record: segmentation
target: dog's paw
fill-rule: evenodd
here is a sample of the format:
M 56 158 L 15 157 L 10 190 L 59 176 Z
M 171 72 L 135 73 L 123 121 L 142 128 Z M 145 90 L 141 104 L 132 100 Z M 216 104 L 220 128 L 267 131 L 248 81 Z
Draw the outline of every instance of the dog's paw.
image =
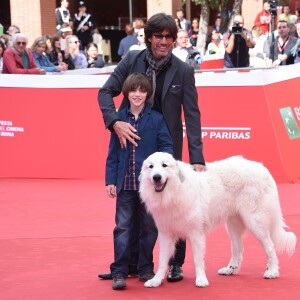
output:
M 218 274 L 221 275 L 236 275 L 238 271 L 238 268 L 237 267 L 229 266 L 230 267 L 225 267 L 218 270 Z
M 150 288 L 153 287 L 157 287 L 161 285 L 163 280 L 159 278 L 155 278 L 156 276 L 151 279 L 145 282 L 144 287 Z
M 202 277 L 200 278 L 196 278 L 196 285 L 197 287 L 201 287 L 201 288 L 209 286 L 209 283 L 206 277 Z
M 268 270 L 264 273 L 264 277 L 265 279 L 269 279 L 278 278 L 279 276 L 279 271 L 277 270 Z

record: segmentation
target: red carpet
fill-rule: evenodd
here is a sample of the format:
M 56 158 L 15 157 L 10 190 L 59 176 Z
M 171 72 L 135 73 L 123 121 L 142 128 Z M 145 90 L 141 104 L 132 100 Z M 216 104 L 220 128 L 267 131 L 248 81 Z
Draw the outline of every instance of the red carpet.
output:
M 260 245 L 250 234 L 245 237 L 245 245 L 244 262 L 239 276 L 224 277 L 217 274 L 218 269 L 226 265 L 229 259 L 230 247 L 227 235 L 223 227 L 219 228 L 208 236 L 207 243 L 206 268 L 210 286 L 204 289 L 194 287 L 194 273 L 190 248 L 188 245 L 186 262 L 184 266 L 184 280 L 177 283 L 165 283 L 158 289 L 147 289 L 136 279 L 128 279 L 126 291 L 112 291 L 110 281 L 97 280 L 97 273 L 109 270 L 109 265 L 113 258 L 112 232 L 114 224 L 114 209 L 115 201 L 106 197 L 103 182 L 98 181 L 31 179 L 0 179 L 0 300 L 19 300 L 61 299 L 65 300 L 124 299 L 285 299 L 300 299 L 300 259 L 299 246 L 291 258 L 279 255 L 281 277 L 274 280 L 266 280 L 262 278 L 266 263 L 265 257 Z M 300 182 L 293 184 L 279 184 L 279 190 L 284 217 L 291 230 L 299 237 L 300 233 Z M 157 248 L 155 254 L 155 264 L 157 261 Z

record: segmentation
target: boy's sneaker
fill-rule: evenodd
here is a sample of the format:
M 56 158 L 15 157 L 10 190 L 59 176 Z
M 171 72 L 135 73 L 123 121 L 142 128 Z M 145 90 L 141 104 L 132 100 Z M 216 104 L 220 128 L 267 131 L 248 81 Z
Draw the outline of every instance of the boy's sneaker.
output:
M 118 277 L 120 276 L 113 278 L 113 282 L 112 287 L 113 290 L 121 290 L 126 288 L 126 280 L 122 277 Z
M 151 279 L 155 276 L 155 273 L 153 272 L 149 272 L 144 274 L 140 276 L 139 277 L 139 281 L 144 282 L 145 282 Z

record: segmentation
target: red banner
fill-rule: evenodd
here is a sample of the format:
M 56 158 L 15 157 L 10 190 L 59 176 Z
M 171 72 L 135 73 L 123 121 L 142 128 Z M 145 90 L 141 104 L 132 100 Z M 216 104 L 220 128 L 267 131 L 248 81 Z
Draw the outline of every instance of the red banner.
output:
M 6 74 L 5 80 L 13 79 L 21 87 L 0 87 L 0 177 L 57 178 L 103 178 L 109 138 L 109 131 L 105 129 L 101 113 L 97 101 L 98 88 L 96 83 L 93 88 L 91 81 L 101 81 L 102 76 L 84 75 L 75 79 L 82 84 L 73 87 L 70 83 L 70 76 L 49 76 L 46 84 L 52 87 L 36 86 L 35 76 L 19 76 L 18 81 Z M 296 87 L 300 84 L 299 70 L 293 67 L 288 78 L 284 79 L 278 70 L 260 71 L 263 73 L 220 74 L 196 73 L 196 79 L 200 108 L 202 116 L 202 129 L 205 157 L 207 161 L 219 160 L 232 155 L 242 155 L 247 158 L 263 162 L 278 182 L 294 181 L 300 177 L 299 155 L 300 151 L 300 102 Z M 23 87 L 22 78 L 27 81 L 32 77 L 32 87 Z M 184 153 L 184 160 L 188 161 L 187 145 L 185 136 Z M 55 79 L 55 84 L 50 83 Z

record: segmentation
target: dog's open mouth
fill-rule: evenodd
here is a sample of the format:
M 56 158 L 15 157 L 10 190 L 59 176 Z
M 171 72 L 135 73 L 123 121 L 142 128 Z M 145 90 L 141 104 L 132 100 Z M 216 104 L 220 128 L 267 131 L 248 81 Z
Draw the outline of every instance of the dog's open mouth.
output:
M 162 192 L 166 186 L 167 182 L 167 179 L 164 184 L 163 184 L 156 182 L 154 183 L 154 187 L 156 192 Z

